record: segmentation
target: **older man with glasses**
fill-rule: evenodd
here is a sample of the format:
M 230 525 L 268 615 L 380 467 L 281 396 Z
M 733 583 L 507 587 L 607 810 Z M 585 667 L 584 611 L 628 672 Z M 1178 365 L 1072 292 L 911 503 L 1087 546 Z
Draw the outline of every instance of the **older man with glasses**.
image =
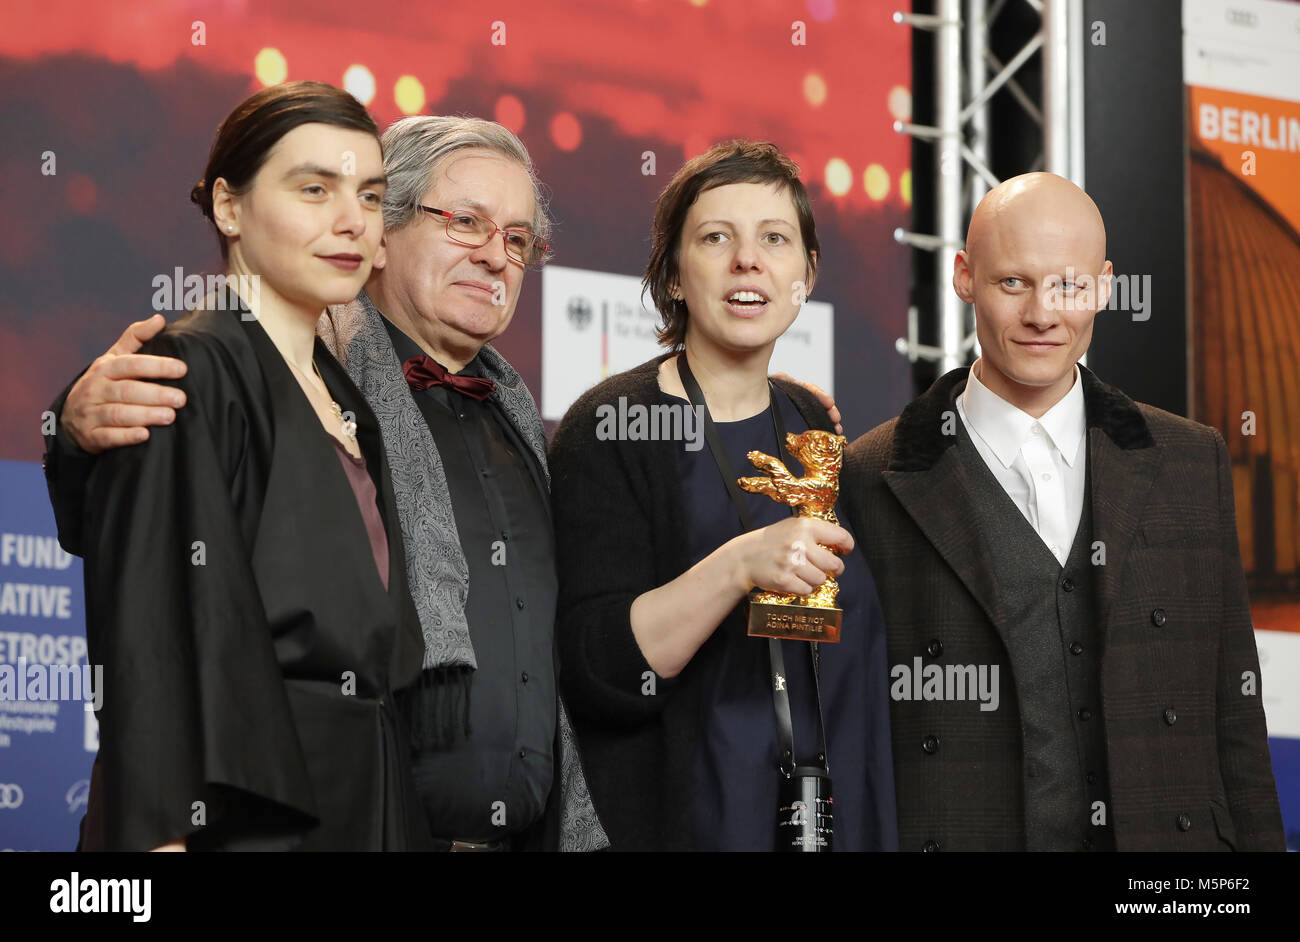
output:
M 365 395 L 382 427 L 406 549 L 410 587 L 423 630 L 426 652 L 416 717 L 416 777 L 431 829 L 446 850 L 599 849 L 608 843 L 591 804 L 559 692 L 553 635 L 557 588 L 543 425 L 534 401 L 517 372 L 488 344 L 511 323 L 526 271 L 545 262 L 550 224 L 529 155 L 517 137 L 499 124 L 474 118 L 423 116 L 399 120 L 382 135 L 389 186 L 384 201 L 386 256 L 353 303 L 326 311 L 317 330 Z M 148 438 L 147 426 L 171 423 L 185 398 L 177 388 L 138 380 L 173 378 L 185 373 L 180 361 L 134 353 L 164 325 L 160 316 L 132 325 L 75 383 L 60 406 L 60 430 L 47 441 L 46 471 L 63 546 L 78 550 L 81 484 L 95 453 Z

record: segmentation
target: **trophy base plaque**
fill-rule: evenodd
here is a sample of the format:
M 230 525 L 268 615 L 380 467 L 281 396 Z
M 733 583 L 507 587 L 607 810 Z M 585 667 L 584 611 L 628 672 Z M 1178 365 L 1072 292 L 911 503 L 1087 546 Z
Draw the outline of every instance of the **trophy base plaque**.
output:
M 751 602 L 749 614 L 748 636 L 812 642 L 839 643 L 842 611 L 837 608 L 824 608 L 807 606 Z

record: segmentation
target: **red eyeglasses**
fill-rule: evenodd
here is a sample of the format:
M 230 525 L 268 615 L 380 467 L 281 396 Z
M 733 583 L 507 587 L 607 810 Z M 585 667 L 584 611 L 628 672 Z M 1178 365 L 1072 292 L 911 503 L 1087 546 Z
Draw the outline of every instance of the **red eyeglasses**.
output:
M 480 247 L 487 244 L 499 231 L 504 234 L 505 247 L 508 255 L 527 266 L 538 266 L 545 256 L 548 244 L 536 234 L 524 228 L 500 228 L 491 219 L 468 210 L 447 211 L 422 205 L 419 209 L 445 219 L 448 236 L 453 242 L 470 247 Z

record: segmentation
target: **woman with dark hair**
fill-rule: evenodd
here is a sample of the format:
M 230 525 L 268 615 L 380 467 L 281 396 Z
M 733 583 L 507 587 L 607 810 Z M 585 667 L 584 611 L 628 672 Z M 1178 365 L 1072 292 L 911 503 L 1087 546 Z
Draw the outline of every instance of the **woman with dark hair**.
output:
M 100 457 L 89 479 L 84 526 L 90 662 L 104 664 L 100 751 L 83 837 L 83 849 L 402 849 L 424 847 L 427 836 L 409 769 L 408 726 L 393 707 L 393 693 L 419 678 L 424 646 L 406 585 L 401 536 L 379 428 L 362 395 L 314 333 L 324 307 L 352 300 L 363 286 L 380 249 L 385 178 L 377 127 L 353 96 L 323 83 L 295 82 L 263 89 L 238 106 L 219 128 L 206 171 L 190 196 L 216 228 L 226 264 L 225 288 L 163 330 L 142 352 L 178 357 L 189 369 L 176 385 L 188 401 L 171 426 L 153 429 L 145 443 L 111 450 Z
M 594 803 L 615 849 L 774 850 L 778 845 L 778 812 L 799 765 L 833 775 L 833 838 L 817 849 L 892 850 L 897 848 L 883 618 L 867 565 L 847 530 L 828 521 L 789 517 L 790 508 L 757 494 L 732 495 L 726 477 L 755 473 L 745 455 L 754 449 L 789 461 L 781 432 L 833 429 L 826 411 L 806 388 L 767 377 L 774 344 L 793 322 L 814 281 L 820 256 L 811 207 L 796 166 L 771 144 L 741 141 L 718 146 L 686 163 L 659 197 L 645 282 L 665 322 L 659 336 L 670 352 L 599 384 L 572 406 L 557 431 L 549 453 L 561 590 L 557 625 L 565 700 L 570 703 Z M 808 595 L 831 575 L 841 582 L 842 640 L 837 644 L 763 640 L 746 635 L 746 596 L 754 589 Z M 600 428 L 601 406 L 622 408 L 654 411 L 699 407 L 712 426 L 707 449 L 681 441 L 610 441 Z M 778 719 L 783 701 L 790 717 L 791 755 L 783 755 Z

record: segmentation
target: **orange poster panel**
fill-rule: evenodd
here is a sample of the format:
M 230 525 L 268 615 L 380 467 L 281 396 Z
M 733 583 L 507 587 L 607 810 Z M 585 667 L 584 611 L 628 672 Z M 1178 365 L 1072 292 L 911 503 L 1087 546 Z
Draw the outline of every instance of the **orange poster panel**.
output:
M 1295 228 L 1300 230 L 1300 103 L 1207 88 L 1189 87 L 1192 123 L 1190 130 L 1193 141 L 1219 158 L 1225 169 L 1232 170 L 1266 202 Z
M 1221 430 L 1231 455 L 1240 546 L 1250 590 L 1255 628 L 1300 631 L 1300 103 L 1246 94 L 1188 86 L 1191 321 L 1194 378 L 1191 399 L 1193 417 Z

